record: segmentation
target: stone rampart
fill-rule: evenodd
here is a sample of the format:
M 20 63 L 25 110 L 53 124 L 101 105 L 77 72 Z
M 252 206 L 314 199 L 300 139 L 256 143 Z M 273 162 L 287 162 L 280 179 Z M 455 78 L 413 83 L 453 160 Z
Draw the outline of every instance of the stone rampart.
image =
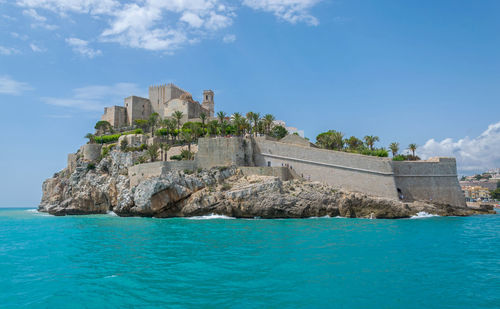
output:
M 148 178 L 161 176 L 165 175 L 169 172 L 174 171 L 182 171 L 187 170 L 194 171 L 196 168 L 196 162 L 192 160 L 190 161 L 178 161 L 166 162 L 162 161 L 147 163 L 136 165 L 129 167 L 128 172 L 129 177 L 130 181 L 130 187 L 134 187 L 142 181 Z
M 98 144 L 85 144 L 80 149 L 83 156 L 83 160 L 93 162 L 98 161 L 101 155 L 101 153 L 102 145 Z
M 381 158 L 301 146 L 276 142 L 261 138 L 255 139 L 255 150 L 254 161 L 256 166 L 284 166 L 289 167 L 306 180 L 323 182 L 333 186 L 341 187 L 351 191 L 358 191 L 373 195 L 397 199 L 398 197 L 390 159 L 386 158 Z
M 239 167 L 240 170 L 244 176 L 256 175 L 261 176 L 271 176 L 278 177 L 281 181 L 286 181 L 290 180 L 294 178 L 292 174 L 288 168 L 284 167 Z
M 198 141 L 198 151 L 196 155 L 196 160 L 199 167 L 208 169 L 217 166 L 229 166 L 233 165 L 240 166 L 254 166 L 253 157 L 253 146 L 252 139 L 237 137 L 225 138 L 223 137 L 219 138 L 200 138 Z
M 413 201 L 418 200 L 430 202 L 464 206 L 466 205 L 464 195 L 460 188 L 457 176 L 456 161 L 454 158 L 435 158 L 425 161 L 392 161 L 397 191 L 404 201 Z

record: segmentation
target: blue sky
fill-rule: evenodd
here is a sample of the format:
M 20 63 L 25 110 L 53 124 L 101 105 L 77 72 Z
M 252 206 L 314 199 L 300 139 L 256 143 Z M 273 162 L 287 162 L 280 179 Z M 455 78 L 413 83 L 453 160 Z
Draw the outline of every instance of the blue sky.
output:
M 347 136 L 379 135 L 381 147 L 398 140 L 404 149 L 410 143 L 417 143 L 420 156 L 456 155 L 460 174 L 500 166 L 500 60 L 499 18 L 500 1 L 466 1 L 248 0 L 234 1 L 212 0 L 133 0 L 120 2 L 115 0 L 0 0 L 0 97 L 3 139 L 0 164 L 3 175 L 0 181 L 0 206 L 33 206 L 39 203 L 42 180 L 65 167 L 67 154 L 76 151 L 101 115 L 104 106 L 123 105 L 123 98 L 132 94 L 146 96 L 148 85 L 172 82 L 189 91 L 198 99 L 204 89 L 214 89 L 216 111 L 269 113 L 303 130 L 312 141 L 318 133 L 331 129 L 341 130 Z

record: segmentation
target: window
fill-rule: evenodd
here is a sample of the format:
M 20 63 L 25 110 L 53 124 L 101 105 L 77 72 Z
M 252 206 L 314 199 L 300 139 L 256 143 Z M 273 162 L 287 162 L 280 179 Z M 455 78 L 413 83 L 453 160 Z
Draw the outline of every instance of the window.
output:
M 267 163 L 268 168 L 269 167 L 271 167 L 271 162 L 269 160 Z

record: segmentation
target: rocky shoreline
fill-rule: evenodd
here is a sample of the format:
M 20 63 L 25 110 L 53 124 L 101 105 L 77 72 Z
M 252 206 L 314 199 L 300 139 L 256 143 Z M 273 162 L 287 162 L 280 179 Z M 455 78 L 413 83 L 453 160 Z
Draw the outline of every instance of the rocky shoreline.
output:
M 444 216 L 464 216 L 478 214 L 496 213 L 492 210 L 484 208 L 476 209 L 439 204 L 432 204 L 418 201 L 410 203 L 390 199 L 371 196 L 357 192 L 350 192 L 319 183 L 300 180 L 281 181 L 279 178 L 270 176 L 244 176 L 237 167 L 221 167 L 208 170 L 188 171 L 173 171 L 161 176 L 145 179 L 131 188 L 127 169 L 134 165 L 143 153 L 112 151 L 95 166 L 78 158 L 73 172 L 68 167 L 45 181 L 42 187 L 43 195 L 39 210 L 56 216 L 69 215 L 102 214 L 112 211 L 119 216 L 135 216 L 164 218 L 200 216 L 214 214 L 240 218 L 300 218 L 329 216 L 333 217 L 337 216 L 355 218 L 407 218 L 422 212 Z

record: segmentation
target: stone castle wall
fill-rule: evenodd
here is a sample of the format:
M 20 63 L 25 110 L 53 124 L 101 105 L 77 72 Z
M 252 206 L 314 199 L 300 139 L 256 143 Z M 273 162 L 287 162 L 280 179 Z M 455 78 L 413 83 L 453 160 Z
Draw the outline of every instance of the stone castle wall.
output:
M 151 103 L 153 112 L 157 112 L 158 114 L 163 115 L 163 103 L 164 103 L 172 99 L 179 98 L 185 91 L 179 88 L 172 84 L 163 85 L 153 86 L 149 87 L 149 99 Z M 171 115 L 166 115 L 169 116 Z
M 200 138 L 198 141 L 198 151 L 195 157 L 199 168 L 210 168 L 218 166 L 228 166 L 232 165 L 241 166 L 254 166 L 253 157 L 253 145 L 251 140 L 236 137 L 228 138 Z
M 393 161 L 389 158 L 382 158 L 314 148 L 278 142 L 263 138 L 219 138 L 211 139 L 201 138 L 198 143 L 199 149 L 196 158 L 198 166 L 204 168 L 229 165 L 267 167 L 273 168 L 288 167 L 297 175 L 307 180 L 322 182 L 348 190 L 361 192 L 377 196 L 395 199 L 401 198 L 406 201 L 426 201 L 430 202 L 464 206 L 465 200 L 458 183 L 455 158 L 441 158 L 425 161 Z
M 165 175 L 169 172 L 174 171 L 182 171 L 187 170 L 194 171 L 196 168 L 196 162 L 192 160 L 188 161 L 177 161 L 167 162 L 161 161 L 141 164 L 130 167 L 129 166 L 128 173 L 130 181 L 130 187 L 134 187 L 142 181 L 148 178 L 159 177 Z
M 113 127 L 117 128 L 125 126 L 129 125 L 128 124 L 127 108 L 120 106 L 110 106 L 112 107 L 107 107 L 104 109 L 104 113 L 101 118 L 102 121 L 106 121 L 110 123 Z
M 379 158 L 302 146 L 271 141 L 264 139 L 256 139 L 256 150 L 254 159 L 256 166 L 288 166 L 298 174 L 307 180 L 323 182 L 333 186 L 341 187 L 351 191 L 358 191 L 373 195 L 397 199 L 398 197 L 390 159 Z
M 128 124 L 133 125 L 135 120 L 142 119 L 147 120 L 152 113 L 152 109 L 150 100 L 140 97 L 135 96 L 131 96 L 124 99 L 125 107 L 127 111 Z
M 460 188 L 457 176 L 456 161 L 454 158 L 436 158 L 426 161 L 393 161 L 392 163 L 396 182 L 396 186 L 401 192 L 403 200 L 410 201 L 418 200 L 430 202 L 466 206 L 464 195 Z

